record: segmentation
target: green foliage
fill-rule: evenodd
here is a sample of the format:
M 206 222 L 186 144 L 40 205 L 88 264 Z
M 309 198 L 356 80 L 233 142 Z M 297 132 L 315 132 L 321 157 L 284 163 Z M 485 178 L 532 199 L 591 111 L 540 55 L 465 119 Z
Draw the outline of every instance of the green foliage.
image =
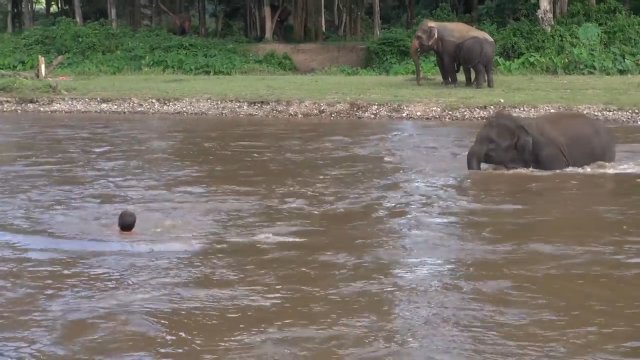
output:
M 521 20 L 500 28 L 495 24 L 484 24 L 480 26 L 496 40 L 496 66 L 498 71 L 511 74 L 524 73 L 577 74 L 603 74 L 607 75 L 640 73 L 640 17 L 630 14 L 615 0 L 606 0 L 595 7 L 579 2 L 570 2 L 567 16 L 560 18 L 550 32 L 545 32 L 535 21 Z
M 392 67 L 410 58 L 410 46 L 413 33 L 409 31 L 399 28 L 392 28 L 383 30 L 378 40 L 370 41 L 367 45 L 367 51 L 366 66 L 380 73 L 388 73 Z
M 224 39 L 203 39 L 196 36 L 178 37 L 159 29 L 134 31 L 125 27 L 113 31 L 106 21 L 92 22 L 78 27 L 73 20 L 62 17 L 43 20 L 34 29 L 16 35 L 0 34 L 0 70 L 34 71 L 38 55 L 43 55 L 49 61 L 59 55 L 65 55 L 65 61 L 59 66 L 60 70 L 76 74 L 156 73 L 220 75 L 241 74 L 270 74 L 296 71 L 290 57 L 271 52 L 260 56 L 250 53 L 248 49 L 250 41 L 243 36 L 243 22 L 238 20 L 226 21 L 221 35 Z M 479 8 L 479 28 L 490 34 L 496 41 L 495 69 L 499 72 L 513 74 L 640 74 L 640 16 L 634 15 L 624 8 L 618 0 L 599 0 L 596 7 L 589 5 L 587 0 L 569 0 L 568 14 L 560 18 L 550 32 L 543 30 L 536 21 L 537 0 L 486 0 Z M 416 28 L 404 30 L 404 20 L 394 19 L 394 27 L 383 28 L 379 39 L 367 41 L 368 53 L 365 68 L 353 68 L 342 66 L 326 69 L 321 73 L 350 75 L 414 75 L 415 67 L 409 54 L 411 40 Z M 416 1 L 417 24 L 425 17 L 440 21 L 469 21 L 469 13 L 456 16 L 448 2 Z M 422 70 L 426 76 L 438 73 L 433 53 L 421 57 Z M 394 16 L 403 14 L 404 6 L 392 7 Z M 325 40 L 332 41 L 343 41 L 329 31 Z M 363 21 L 363 33 L 370 34 L 370 22 Z M 290 38 L 291 24 L 286 24 L 284 38 Z
M 439 4 L 439 6 L 432 12 L 430 17 L 432 20 L 445 22 L 450 21 L 457 21 L 456 15 L 452 12 L 451 7 L 449 4 L 443 2 Z
M 21 95 L 45 94 L 60 94 L 62 92 L 57 83 L 52 81 L 30 80 L 14 77 L 5 77 L 0 79 L 0 93 L 15 93 Z
M 413 35 L 413 31 L 409 31 L 401 28 L 391 28 L 382 31 L 379 39 L 368 43 L 368 49 L 366 63 L 366 67 L 376 74 L 392 75 L 415 75 L 415 66 L 410 57 L 410 46 Z M 427 75 L 433 74 L 436 70 L 435 61 L 432 56 L 421 56 L 422 71 Z
M 490 19 L 495 24 L 501 27 L 507 26 L 513 22 L 522 20 L 535 21 L 538 1 L 534 2 L 527 0 L 511 0 L 507 1 L 501 0 L 487 0 L 483 5 L 479 6 L 479 16 L 483 19 Z
M 205 39 L 193 36 L 178 37 L 161 30 L 143 30 L 135 32 L 123 27 L 114 32 L 106 22 L 97 22 L 89 23 L 84 26 L 77 26 L 71 19 L 59 18 L 52 27 L 37 27 L 21 34 L 13 35 L 0 35 L 0 69 L 19 71 L 29 71 L 35 69 L 38 55 L 43 55 L 49 61 L 59 55 L 65 55 L 65 60 L 58 68 L 78 74 L 115 74 L 131 72 L 154 72 L 184 74 L 228 75 L 233 74 L 286 72 L 296 69 L 289 57 L 269 53 L 263 56 L 252 55 L 242 44 L 219 40 Z
M 499 0 L 487 0 L 480 8 L 480 18 L 484 19 L 478 27 L 491 35 L 496 42 L 496 52 L 495 65 L 496 71 L 511 74 L 603 74 L 607 75 L 640 73 L 640 17 L 631 14 L 616 0 L 599 1 L 596 7 L 589 5 L 587 1 L 571 1 L 567 16 L 560 18 L 549 33 L 539 26 L 536 19 L 537 2 L 526 0 L 503 1 Z M 399 75 L 414 74 L 415 69 L 409 58 L 410 41 L 416 29 L 409 31 L 397 28 L 384 30 L 379 40 L 368 42 L 369 55 L 367 66 L 380 74 Z M 428 13 L 430 19 L 442 21 L 467 21 L 454 15 L 447 4 L 442 4 Z M 433 57 L 422 57 L 422 63 L 425 74 L 438 72 Z

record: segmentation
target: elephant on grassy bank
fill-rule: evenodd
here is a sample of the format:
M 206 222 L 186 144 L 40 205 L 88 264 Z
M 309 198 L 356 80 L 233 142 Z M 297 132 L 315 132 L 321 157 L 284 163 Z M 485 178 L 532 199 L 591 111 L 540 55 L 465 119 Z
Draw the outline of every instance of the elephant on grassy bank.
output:
M 467 74 L 473 68 L 475 76 L 473 83 L 477 88 L 481 88 L 485 82 L 485 77 L 488 88 L 493 88 L 494 84 L 493 79 L 493 62 L 495 54 L 495 42 L 482 37 L 472 37 L 460 43 L 457 47 L 455 52 L 456 62 L 454 67 L 457 74 L 462 66 L 465 72 L 466 86 L 472 86 L 471 78 Z
M 531 168 L 545 170 L 558 170 L 570 167 L 582 167 L 600 161 L 609 163 L 615 161 L 615 149 L 616 141 L 612 132 L 600 122 L 581 113 L 575 112 L 553 112 L 533 118 L 517 117 L 505 111 L 498 111 L 489 118 L 477 134 L 474 142 L 467 154 L 467 170 L 480 170 L 482 163 L 504 166 L 508 169 L 523 168 Z
M 437 22 L 429 20 L 423 20 L 415 34 L 411 44 L 410 53 L 416 69 L 416 80 L 418 85 L 420 85 L 421 74 L 420 55 L 425 54 L 433 50 L 435 54 L 438 67 L 445 85 L 456 84 L 457 80 L 455 65 L 457 61 L 456 52 L 458 45 L 464 41 L 474 37 L 482 38 L 495 43 L 493 39 L 485 32 L 463 23 L 457 22 Z M 471 80 L 470 69 L 464 69 L 466 82 L 470 84 Z

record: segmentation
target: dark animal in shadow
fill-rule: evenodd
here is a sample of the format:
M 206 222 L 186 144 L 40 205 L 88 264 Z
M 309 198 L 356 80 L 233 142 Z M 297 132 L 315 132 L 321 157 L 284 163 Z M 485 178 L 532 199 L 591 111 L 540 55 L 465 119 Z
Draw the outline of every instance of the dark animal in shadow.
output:
M 480 170 L 481 163 L 503 166 L 507 169 L 530 168 L 545 170 L 558 170 L 570 167 L 582 167 L 597 162 L 614 162 L 616 155 L 615 147 L 616 140 L 612 132 L 599 121 L 579 112 L 552 112 L 533 118 L 517 117 L 505 111 L 498 111 L 489 118 L 478 132 L 474 142 L 467 154 L 467 170 Z

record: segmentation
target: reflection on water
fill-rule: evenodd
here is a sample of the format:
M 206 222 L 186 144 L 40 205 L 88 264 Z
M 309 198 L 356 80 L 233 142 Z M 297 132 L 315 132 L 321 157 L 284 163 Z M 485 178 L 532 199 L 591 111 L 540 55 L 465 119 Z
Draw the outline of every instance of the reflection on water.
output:
M 619 142 L 617 162 L 555 172 L 515 171 L 467 172 L 465 158 L 477 127 L 404 121 L 362 121 L 207 119 L 166 117 L 13 115 L 3 114 L 0 126 L 0 292 L 0 353 L 1 357 L 63 359 L 82 357 L 123 359 L 188 358 L 394 358 L 439 359 L 476 358 L 613 359 L 640 358 L 640 128 L 616 127 Z M 122 235 L 116 229 L 117 214 L 128 207 L 139 215 L 134 235 Z

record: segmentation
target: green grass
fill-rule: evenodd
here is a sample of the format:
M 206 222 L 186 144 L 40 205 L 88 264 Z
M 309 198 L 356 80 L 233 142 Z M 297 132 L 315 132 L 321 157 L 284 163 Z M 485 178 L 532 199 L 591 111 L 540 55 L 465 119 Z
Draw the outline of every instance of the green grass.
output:
M 429 103 L 451 107 L 478 105 L 539 105 L 548 104 L 571 105 L 609 105 L 624 108 L 640 108 L 640 76 L 550 76 L 546 75 L 514 76 L 509 75 L 495 76 L 495 89 L 477 89 L 460 86 L 456 88 L 440 86 L 440 79 L 432 78 L 423 81 L 423 86 L 418 87 L 413 77 L 369 76 L 285 75 L 257 76 L 194 76 L 172 75 L 119 75 L 115 76 L 81 77 L 76 75 L 70 80 L 54 81 L 58 86 L 41 86 L 41 82 L 20 80 L 16 86 L 0 86 L 0 94 L 19 97 L 48 96 L 60 96 L 118 98 L 154 98 L 165 99 L 188 98 L 207 98 L 225 100 L 267 101 L 272 100 L 308 100 L 332 102 L 362 101 L 376 103 Z

